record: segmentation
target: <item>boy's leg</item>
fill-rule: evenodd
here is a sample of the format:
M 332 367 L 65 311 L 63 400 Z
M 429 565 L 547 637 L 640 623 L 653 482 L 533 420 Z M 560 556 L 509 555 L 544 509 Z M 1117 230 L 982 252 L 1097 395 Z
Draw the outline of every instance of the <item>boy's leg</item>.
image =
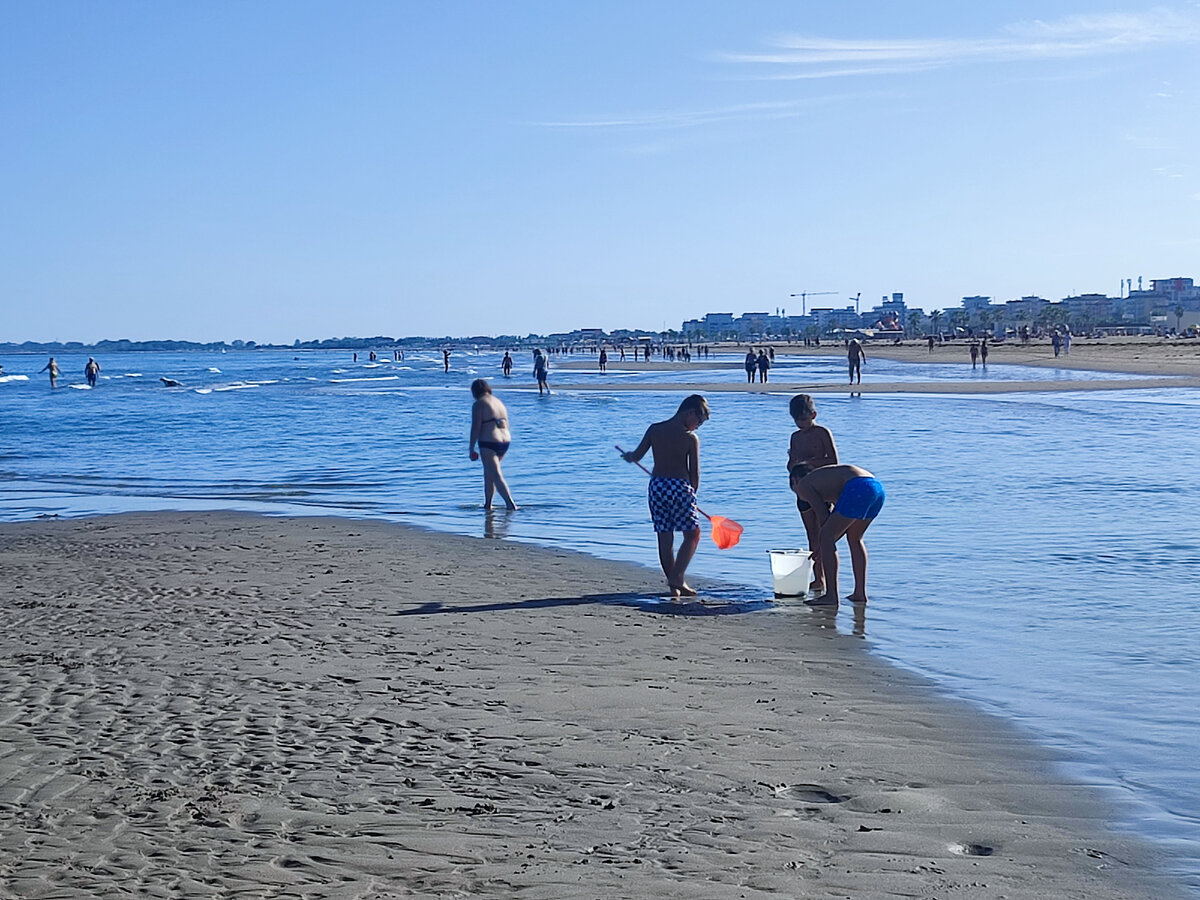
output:
M 810 592 L 817 596 L 825 593 L 825 571 L 820 549 L 820 531 L 817 524 L 816 513 L 810 508 L 800 512 L 805 529 L 809 548 L 812 555 L 813 563 L 813 580 L 809 586 Z
M 805 602 L 811 605 L 835 605 L 839 602 L 837 586 L 838 572 L 837 542 L 847 531 L 850 526 L 857 521 L 835 512 L 830 514 L 820 531 L 819 540 L 825 580 L 825 591 L 823 595 L 813 597 Z
M 675 564 L 675 556 L 673 548 L 674 537 L 673 532 L 656 532 L 660 564 L 665 576 L 670 583 Z
M 854 581 L 854 588 L 852 594 L 846 598 L 852 602 L 867 602 L 866 588 L 867 562 L 868 555 L 863 538 L 866 530 L 870 524 L 870 520 L 854 520 L 846 532 L 846 538 L 849 548 L 851 558 Z
M 688 586 L 685 579 L 686 571 L 698 547 L 700 538 L 700 529 L 683 532 L 683 537 L 679 551 L 676 556 L 672 572 L 668 576 L 668 580 L 674 590 L 685 596 L 696 596 L 696 591 Z

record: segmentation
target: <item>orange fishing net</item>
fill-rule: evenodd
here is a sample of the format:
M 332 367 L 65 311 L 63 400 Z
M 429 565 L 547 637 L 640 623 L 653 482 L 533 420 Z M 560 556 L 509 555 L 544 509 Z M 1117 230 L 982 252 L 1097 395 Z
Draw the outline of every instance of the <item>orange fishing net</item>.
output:
M 722 516 L 710 516 L 711 532 L 712 540 L 719 549 L 729 549 L 738 543 L 743 532 L 743 527 L 737 522 Z

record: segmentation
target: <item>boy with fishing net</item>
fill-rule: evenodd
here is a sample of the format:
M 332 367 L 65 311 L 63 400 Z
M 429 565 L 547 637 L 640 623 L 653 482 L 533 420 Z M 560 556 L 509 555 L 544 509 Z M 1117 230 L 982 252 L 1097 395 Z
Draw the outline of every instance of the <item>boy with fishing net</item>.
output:
M 684 399 L 673 418 L 650 425 L 636 449 L 621 454 L 627 462 L 636 463 L 650 450 L 653 454 L 653 466 L 648 491 L 648 502 L 657 538 L 660 562 L 673 597 L 695 596 L 697 592 L 686 583 L 685 572 L 697 549 L 700 537 L 699 513 L 695 496 L 699 485 L 699 441 L 694 432 L 710 417 L 709 408 L 704 396 L 694 394 Z M 683 532 L 683 539 L 677 554 L 673 551 L 675 531 Z

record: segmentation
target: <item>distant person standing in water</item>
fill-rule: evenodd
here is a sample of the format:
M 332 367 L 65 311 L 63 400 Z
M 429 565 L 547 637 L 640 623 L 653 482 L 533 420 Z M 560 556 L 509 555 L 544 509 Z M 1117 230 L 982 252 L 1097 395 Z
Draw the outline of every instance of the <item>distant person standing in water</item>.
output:
M 760 350 L 756 360 L 756 364 L 760 383 L 766 383 L 768 380 L 768 372 L 771 366 L 771 363 L 767 355 L 764 351 Z
M 973 342 L 969 346 L 969 352 L 973 369 L 977 368 L 977 361 L 979 354 L 979 345 Z
M 753 349 L 749 349 L 744 360 L 744 366 L 747 376 L 747 383 L 753 383 L 757 364 L 757 359 L 754 353 Z
M 848 357 L 849 379 L 849 383 L 853 384 L 857 382 L 861 385 L 861 367 L 866 358 L 865 351 L 860 342 L 856 339 L 851 339 L 848 345 L 847 353 Z
M 607 351 L 603 348 L 601 348 L 599 354 L 599 368 L 602 373 L 606 372 L 608 357 Z
M 494 493 L 498 491 L 509 510 L 517 509 L 501 470 L 501 461 L 511 444 L 506 407 L 493 393 L 489 383 L 483 379 L 477 379 L 471 383 L 471 391 L 474 398 L 469 445 L 469 458 L 473 461 L 481 460 L 484 472 L 485 510 L 491 510 Z
M 988 355 L 988 346 L 986 337 L 982 339 L 979 350 L 981 358 L 981 362 L 984 367 L 986 367 Z
M 87 384 L 94 387 L 97 382 L 98 374 L 101 368 L 99 364 L 90 356 L 88 362 L 85 366 L 84 372 Z
M 55 388 L 60 371 L 59 367 L 54 357 L 50 357 L 48 362 L 39 373 L 48 371 L 51 387 Z
M 449 365 L 450 352 L 447 348 L 443 350 L 444 371 L 447 373 L 449 372 L 450 364 Z
M 539 350 L 534 350 L 534 375 L 537 381 L 540 395 L 544 393 L 549 394 L 548 379 L 548 365 L 546 356 Z
M 505 351 L 504 357 L 502 361 L 502 370 L 504 378 L 510 377 L 511 371 L 513 366 L 513 362 L 509 352 Z

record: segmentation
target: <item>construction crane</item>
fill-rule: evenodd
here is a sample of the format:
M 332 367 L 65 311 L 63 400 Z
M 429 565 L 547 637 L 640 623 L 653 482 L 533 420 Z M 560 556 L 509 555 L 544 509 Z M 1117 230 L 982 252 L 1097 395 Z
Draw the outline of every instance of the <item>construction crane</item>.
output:
M 802 300 L 802 315 L 806 315 L 806 300 L 807 296 L 833 295 L 839 292 L 825 291 L 816 292 L 810 291 L 789 294 L 792 298 L 799 296 Z

